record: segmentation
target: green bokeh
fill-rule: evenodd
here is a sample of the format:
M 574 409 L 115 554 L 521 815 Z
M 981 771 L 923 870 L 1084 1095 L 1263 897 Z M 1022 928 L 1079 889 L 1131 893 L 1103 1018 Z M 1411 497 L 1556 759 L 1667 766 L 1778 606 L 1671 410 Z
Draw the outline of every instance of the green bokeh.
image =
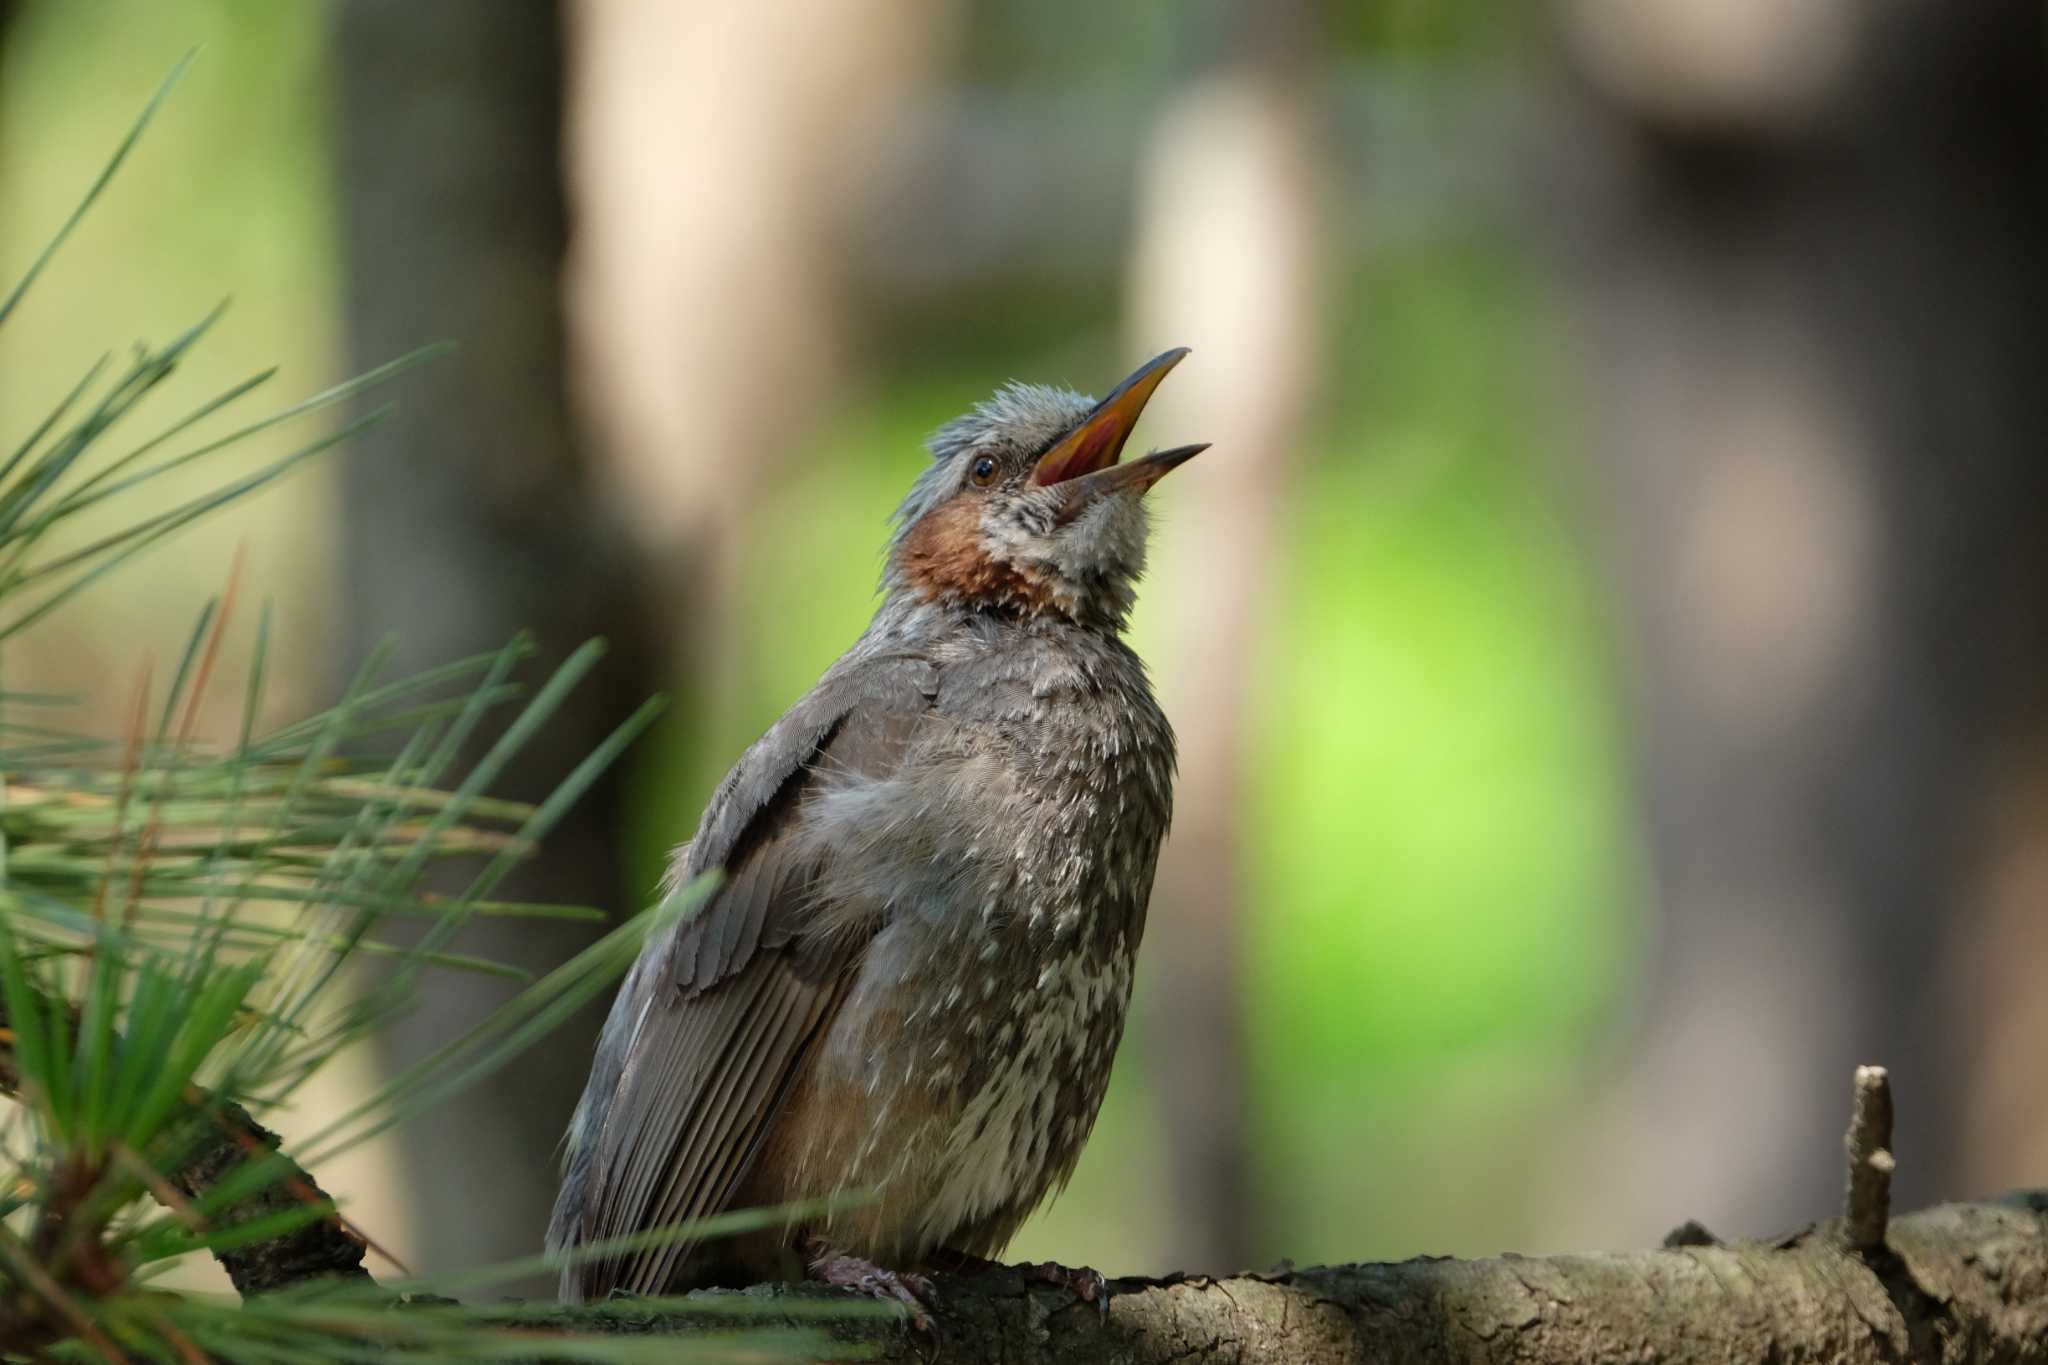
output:
M 1300 1258 L 1413 1252 L 1402 1204 L 1425 1178 L 1380 1158 L 1359 1170 L 1367 1134 L 1399 1149 L 1442 1142 L 1429 1101 L 1469 1072 L 1555 1073 L 1581 1057 L 1615 1003 L 1632 944 L 1632 842 L 1602 621 L 1580 535 L 1559 515 L 1544 395 L 1526 390 L 1528 340 L 1546 322 L 1512 257 L 1483 243 L 1408 251 L 1359 266 L 1347 301 L 1346 373 L 1358 377 L 1327 447 L 1298 490 L 1256 789 L 1250 803 L 1256 888 L 1250 1011 L 1259 1157 L 1274 1219 L 1266 1241 Z M 1508 1089 L 1499 1118 L 1526 1098 Z

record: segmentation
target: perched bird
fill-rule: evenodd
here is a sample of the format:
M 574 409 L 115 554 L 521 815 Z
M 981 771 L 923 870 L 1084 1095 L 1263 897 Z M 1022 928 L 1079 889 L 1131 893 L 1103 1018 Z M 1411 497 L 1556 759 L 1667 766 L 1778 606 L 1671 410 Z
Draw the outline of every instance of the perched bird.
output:
M 716 870 L 724 879 L 702 910 L 646 946 L 613 1003 L 574 1122 L 548 1243 L 558 1251 L 737 1209 L 867 1193 L 810 1220 L 727 1240 L 655 1245 L 569 1266 L 562 1279 L 568 1301 L 810 1275 L 912 1302 L 925 1267 L 976 1264 L 1000 1251 L 1030 1212 L 1071 1174 L 1104 1095 L 1122 1029 L 1159 848 L 1170 818 L 1175 741 L 1138 658 L 1121 638 L 1146 553 L 1146 490 L 1206 446 L 1182 446 L 1119 464 L 1125 441 L 1158 383 L 1188 352 L 1176 348 L 1147 363 L 1098 403 L 1063 389 L 1013 383 L 933 436 L 931 463 L 900 507 L 875 618 L 862 636 L 740 759 L 713 794 L 693 839 L 673 855 L 672 885 Z

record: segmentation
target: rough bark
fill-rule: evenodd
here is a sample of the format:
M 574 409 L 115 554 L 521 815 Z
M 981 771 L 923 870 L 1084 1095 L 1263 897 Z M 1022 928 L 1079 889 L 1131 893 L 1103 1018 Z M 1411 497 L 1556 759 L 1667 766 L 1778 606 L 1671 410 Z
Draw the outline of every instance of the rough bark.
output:
M 368 1280 L 364 1243 L 339 1216 L 329 1216 L 284 1235 L 219 1252 L 216 1257 L 237 1292 L 245 1297 L 312 1279 Z M 213 1129 L 197 1151 L 170 1175 L 171 1184 L 185 1197 L 198 1199 L 230 1173 L 277 1153 L 281 1140 L 240 1106 L 229 1101 L 215 1109 Z M 280 1178 L 235 1203 L 212 1221 L 223 1228 L 331 1201 L 332 1197 L 294 1164 L 286 1164 Z
M 833 1340 L 878 1362 L 1002 1361 L 1006 1365 L 1295 1365 L 1450 1364 L 1602 1365 L 1606 1362 L 1747 1362 L 1859 1364 L 1898 1361 L 2015 1365 L 2048 1360 L 2048 1190 L 1988 1202 L 1943 1205 L 1891 1222 L 1887 1245 L 1869 1257 L 1853 1251 L 1842 1224 L 1831 1220 L 1774 1242 L 1718 1245 L 1690 1224 L 1676 1246 L 1642 1252 L 1462 1261 L 1434 1258 L 1233 1276 L 1114 1280 L 1106 1315 L 1063 1290 L 1033 1284 L 1017 1269 L 936 1281 L 933 1335 L 919 1336 L 894 1320 L 836 1324 Z M 611 1310 L 602 1317 L 568 1310 L 535 1326 L 654 1334 L 731 1327 L 731 1321 Z M 810 1296 L 821 1291 L 764 1286 L 740 1292 L 752 1297 Z

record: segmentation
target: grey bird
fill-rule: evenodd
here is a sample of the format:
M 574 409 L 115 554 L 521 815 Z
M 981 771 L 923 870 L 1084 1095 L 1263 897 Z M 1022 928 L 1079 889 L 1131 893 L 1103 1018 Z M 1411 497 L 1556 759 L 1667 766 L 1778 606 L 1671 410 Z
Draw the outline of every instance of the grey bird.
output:
M 914 1302 L 926 1268 L 983 1264 L 1072 1172 L 1104 1096 L 1123 1025 L 1158 852 L 1170 820 L 1175 741 L 1138 658 L 1122 639 L 1146 553 L 1146 490 L 1206 446 L 1183 446 L 1118 463 L 1132 425 L 1184 347 L 1152 359 L 1098 403 L 1065 389 L 1012 383 L 931 438 L 932 460 L 900 507 L 875 618 L 858 640 L 739 760 L 713 794 L 693 839 L 673 855 L 671 886 L 717 871 L 724 879 L 699 912 L 647 944 L 613 1004 L 566 1145 L 565 1174 L 548 1235 L 556 1252 L 745 1208 L 854 1196 L 829 1211 L 733 1239 L 659 1244 L 570 1264 L 560 1286 L 567 1301 L 809 1275 Z

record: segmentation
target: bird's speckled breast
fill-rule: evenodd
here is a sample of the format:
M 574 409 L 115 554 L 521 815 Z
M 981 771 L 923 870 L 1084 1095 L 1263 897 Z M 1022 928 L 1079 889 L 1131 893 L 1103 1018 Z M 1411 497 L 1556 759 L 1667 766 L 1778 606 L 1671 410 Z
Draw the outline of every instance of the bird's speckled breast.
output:
M 982 654 L 971 639 L 943 672 L 934 747 L 887 781 L 848 789 L 834 818 L 859 822 L 863 882 L 823 891 L 854 907 L 878 885 L 892 886 L 895 901 L 797 1095 L 781 1140 L 797 1144 L 768 1162 L 788 1169 L 780 1194 L 793 1199 L 866 1186 L 884 1195 L 832 1224 L 830 1235 L 848 1250 L 890 1263 L 914 1261 L 935 1248 L 994 1255 L 1040 1199 L 1069 1176 L 1101 1104 L 1121 1034 L 1158 850 L 1169 820 L 1174 742 L 1134 655 L 1115 641 L 1049 632 Z

